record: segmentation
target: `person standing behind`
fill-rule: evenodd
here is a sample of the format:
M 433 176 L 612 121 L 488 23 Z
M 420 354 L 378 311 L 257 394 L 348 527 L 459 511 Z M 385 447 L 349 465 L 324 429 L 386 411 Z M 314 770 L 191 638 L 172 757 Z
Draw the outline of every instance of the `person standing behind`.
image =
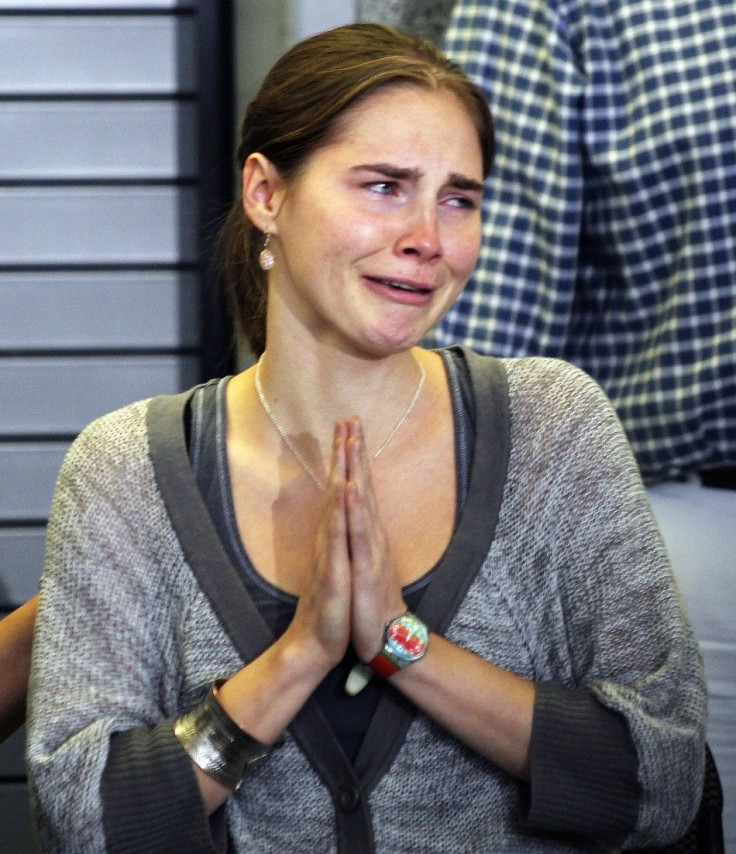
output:
M 445 43 L 446 52 L 484 89 L 495 116 L 498 155 L 483 203 L 484 223 L 479 265 L 464 291 L 429 339 L 436 347 L 458 342 L 496 356 L 544 355 L 564 358 L 582 367 L 603 386 L 621 418 L 645 480 L 703 651 L 710 688 L 710 738 L 724 786 L 726 847 L 736 849 L 736 621 L 736 302 L 736 9 L 731 0 L 604 2 L 521 0 L 507 3 L 459 1 L 455 6 Z

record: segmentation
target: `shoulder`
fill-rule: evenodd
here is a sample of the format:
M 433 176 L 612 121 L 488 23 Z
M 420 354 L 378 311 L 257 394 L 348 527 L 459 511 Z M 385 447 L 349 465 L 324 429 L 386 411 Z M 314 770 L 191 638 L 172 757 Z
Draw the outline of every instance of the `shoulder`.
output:
M 184 395 L 169 395 L 140 400 L 97 418 L 84 428 L 72 443 L 66 455 L 61 469 L 57 486 L 62 486 L 70 480 L 83 480 L 100 484 L 106 483 L 112 488 L 116 483 L 129 485 L 141 472 L 150 468 L 149 417 L 154 411 L 182 411 L 183 406 L 181 401 L 188 393 Z
M 551 491 L 559 494 L 563 501 L 601 502 L 607 507 L 635 508 L 642 513 L 645 495 L 639 471 L 629 442 L 619 418 L 611 403 L 597 382 L 576 366 L 560 360 L 534 357 L 502 360 L 508 376 L 511 449 L 510 476 L 524 477 L 524 472 L 531 471 L 532 481 L 541 478 L 541 471 L 554 482 Z
M 114 411 L 105 414 L 97 418 L 84 427 L 75 441 L 83 443 L 97 441 L 103 437 L 107 439 L 131 430 L 138 432 L 141 428 L 145 429 L 145 423 L 146 415 L 151 399 L 146 399 L 131 403 Z
M 558 358 L 554 358 L 538 356 L 529 356 L 527 357 L 510 357 L 497 359 L 503 366 L 509 376 L 520 382 L 537 382 L 541 380 L 550 380 L 558 384 L 580 387 L 585 386 L 597 387 L 595 381 L 584 371 L 572 363 Z
M 176 421 L 176 416 L 182 416 L 186 402 L 199 386 L 179 394 L 163 395 L 137 401 L 95 419 L 82 430 L 70 447 L 69 457 L 74 458 L 81 454 L 87 454 L 93 451 L 107 462 L 114 463 L 123 459 L 127 454 L 146 453 L 147 449 L 151 417 L 161 421 L 167 416 L 173 416 L 170 422 L 166 420 L 165 425 L 173 426 Z
M 512 408 L 532 410 L 544 409 L 568 415 L 575 411 L 588 411 L 593 408 L 617 420 L 612 405 L 602 389 L 594 379 L 583 370 L 571 363 L 557 358 L 539 357 L 525 357 L 503 358 L 481 355 L 464 346 L 454 345 L 436 351 L 444 360 L 450 371 L 463 376 L 466 368 L 476 390 L 482 385 L 506 386 Z
M 526 357 L 502 358 L 480 355 L 465 347 L 455 346 L 440 351 L 447 360 L 462 360 L 466 362 L 475 382 L 498 382 L 501 377 L 505 379 L 509 392 L 515 403 L 523 402 L 532 405 L 553 406 L 566 410 L 571 405 L 592 405 L 610 409 L 610 402 L 597 382 L 583 370 L 571 363 L 557 358 L 539 357 Z
M 542 357 L 523 357 L 498 359 L 506 373 L 509 389 L 509 395 L 515 407 L 536 410 L 542 409 L 568 419 L 580 415 L 598 414 L 602 417 L 616 419 L 612 405 L 599 384 L 583 370 L 571 363 L 559 359 Z
M 167 509 L 157 481 L 150 453 L 148 415 L 153 398 L 131 404 L 94 420 L 79 435 L 72 444 L 65 458 L 56 483 L 47 532 L 47 566 L 67 574 L 72 571 L 98 579 L 102 585 L 109 569 L 118 579 L 116 583 L 143 583 L 132 581 L 139 576 L 158 578 L 160 573 L 149 572 L 151 565 L 163 566 L 179 562 L 180 556 L 170 530 Z
M 112 467 L 118 470 L 127 460 L 146 454 L 146 413 L 150 401 L 144 400 L 126 406 L 96 419 L 84 428 L 73 442 L 66 456 L 62 472 L 83 468 L 98 469 Z
M 514 440 L 534 447 L 540 454 L 556 454 L 562 459 L 582 461 L 609 457 L 632 474 L 636 469 L 628 440 L 614 407 L 598 383 L 582 370 L 570 363 L 557 359 L 538 357 L 499 359 L 505 370 L 508 384 L 510 422 Z

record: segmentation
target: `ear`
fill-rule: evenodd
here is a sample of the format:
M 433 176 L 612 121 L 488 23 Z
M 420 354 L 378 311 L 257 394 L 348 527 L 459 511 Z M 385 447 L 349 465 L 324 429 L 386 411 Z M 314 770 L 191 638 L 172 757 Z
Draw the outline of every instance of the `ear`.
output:
M 284 198 L 286 190 L 286 185 L 273 163 L 260 152 L 250 154 L 245 162 L 242 172 L 242 196 L 245 213 L 253 224 L 260 230 L 273 232 L 273 222 L 278 213 Z

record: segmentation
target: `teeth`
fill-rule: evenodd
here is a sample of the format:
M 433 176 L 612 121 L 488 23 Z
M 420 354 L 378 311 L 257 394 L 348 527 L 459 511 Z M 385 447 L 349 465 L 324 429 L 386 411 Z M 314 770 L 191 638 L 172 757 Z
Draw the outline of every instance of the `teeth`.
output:
M 413 292 L 416 292 L 418 289 L 402 283 L 391 280 L 384 280 L 384 283 L 389 286 L 396 289 Z

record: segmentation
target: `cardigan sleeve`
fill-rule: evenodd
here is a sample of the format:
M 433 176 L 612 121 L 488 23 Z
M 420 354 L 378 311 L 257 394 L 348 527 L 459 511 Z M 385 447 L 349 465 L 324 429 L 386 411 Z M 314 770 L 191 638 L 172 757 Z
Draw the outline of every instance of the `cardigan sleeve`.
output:
M 641 794 L 637 779 L 638 761 L 627 723 L 623 716 L 605 707 L 585 688 L 566 690 L 549 681 L 536 685 L 536 692 L 530 758 L 532 788 L 527 823 L 530 828 L 575 835 L 618 844 L 632 832 L 636 825 Z
M 173 734 L 171 721 L 164 721 L 150 729 L 140 727 L 111 735 L 107 764 L 102 776 L 101 797 L 103 808 L 103 822 L 108 854 L 125 854 L 129 852 L 195 852 L 203 854 L 225 850 L 225 811 L 222 807 L 208 820 L 189 758 Z M 182 816 L 191 816 L 191 820 L 182 821 Z M 213 837 L 218 841 L 213 848 Z
M 144 404 L 137 404 L 92 423 L 73 444 L 59 474 L 47 535 L 47 549 L 34 647 L 29 700 L 27 763 L 32 802 L 42 848 L 45 852 L 158 851 L 214 852 L 220 849 L 213 835 L 220 818 L 208 822 L 191 763 L 174 738 L 171 720 L 177 717 L 182 664 L 176 638 L 186 604 L 180 581 L 185 569 L 157 493 L 147 453 Z
M 706 696 L 702 664 L 696 642 L 630 448 L 616 414 L 600 388 L 580 370 L 555 359 L 516 359 L 509 375 L 516 448 L 512 450 L 507 491 L 514 519 L 508 540 L 519 539 L 512 556 L 508 592 L 515 612 L 524 615 L 539 690 L 532 737 L 530 821 L 535 827 L 618 841 L 623 847 L 666 844 L 680 837 L 694 816 L 702 790 Z M 635 769 L 625 757 L 634 747 Z

